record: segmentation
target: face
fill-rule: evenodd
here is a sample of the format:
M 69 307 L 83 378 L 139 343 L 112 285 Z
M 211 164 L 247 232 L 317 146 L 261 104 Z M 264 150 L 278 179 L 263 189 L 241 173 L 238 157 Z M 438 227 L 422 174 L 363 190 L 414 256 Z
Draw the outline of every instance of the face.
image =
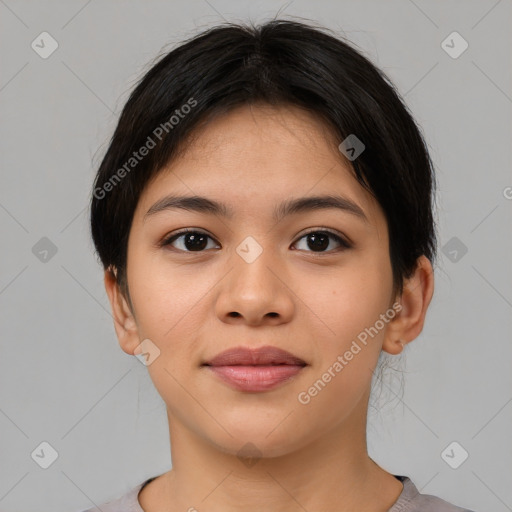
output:
M 133 220 L 128 245 L 127 278 L 135 315 L 133 336 L 122 338 L 121 345 L 130 354 L 142 340 L 151 339 L 151 351 L 160 353 L 147 367 L 152 380 L 167 407 L 170 423 L 180 426 L 211 445 L 233 454 L 250 441 L 266 456 L 283 455 L 331 432 L 351 428 L 366 409 L 372 374 L 385 339 L 394 301 L 387 225 L 382 211 L 372 196 L 359 185 L 326 126 L 310 114 L 293 107 L 243 106 L 209 123 L 197 135 L 185 153 L 158 174 L 140 198 Z M 236 387 L 205 363 L 227 349 L 241 346 L 249 348 L 272 346 L 289 352 L 306 363 L 282 374 L 279 382 L 261 390 Z M 316 196 L 338 197 L 353 204 L 352 209 L 309 205 L 276 217 L 286 202 Z M 199 196 L 224 206 L 230 215 L 207 208 L 154 207 L 169 196 Z

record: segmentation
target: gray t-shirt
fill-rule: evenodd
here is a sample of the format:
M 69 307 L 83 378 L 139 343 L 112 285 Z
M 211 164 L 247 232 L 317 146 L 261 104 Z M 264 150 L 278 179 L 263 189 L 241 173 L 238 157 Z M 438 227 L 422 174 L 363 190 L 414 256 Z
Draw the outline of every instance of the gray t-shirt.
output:
M 462 508 L 449 503 L 442 499 L 431 495 L 424 494 L 420 494 L 413 482 L 407 476 L 393 475 L 402 482 L 403 486 L 402 492 L 395 503 L 387 512 L 474 512 L 467 509 Z M 88 509 L 82 512 L 144 512 L 138 501 L 138 495 L 141 489 L 147 484 L 157 477 L 152 477 L 141 483 L 122 496 L 101 506 Z

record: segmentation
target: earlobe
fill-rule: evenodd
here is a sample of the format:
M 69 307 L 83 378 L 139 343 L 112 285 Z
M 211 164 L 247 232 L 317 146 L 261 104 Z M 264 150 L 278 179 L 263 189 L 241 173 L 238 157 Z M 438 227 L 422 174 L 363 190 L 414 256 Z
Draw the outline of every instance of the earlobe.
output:
M 104 275 L 104 281 L 105 287 L 111 306 L 114 322 L 114 326 L 119 343 L 121 347 L 127 354 L 132 355 L 134 350 L 140 343 L 137 325 L 135 319 L 125 298 L 121 292 L 115 276 L 111 270 L 107 269 Z
M 434 278 L 433 269 L 429 259 L 423 255 L 418 258 L 415 271 L 411 277 L 404 282 L 404 288 L 400 300 L 401 306 L 400 310 L 388 325 L 382 350 L 395 355 L 402 352 L 404 344 L 414 340 L 422 331 L 427 311 L 433 295 L 434 287 Z

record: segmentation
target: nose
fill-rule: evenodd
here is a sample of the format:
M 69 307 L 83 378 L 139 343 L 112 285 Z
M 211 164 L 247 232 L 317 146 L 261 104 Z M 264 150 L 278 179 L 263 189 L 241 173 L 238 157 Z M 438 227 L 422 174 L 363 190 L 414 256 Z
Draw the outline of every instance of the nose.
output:
M 216 304 L 216 314 L 221 321 L 232 324 L 244 324 L 252 326 L 265 325 L 278 325 L 289 322 L 293 316 L 295 309 L 294 296 L 284 270 L 281 265 L 277 263 L 270 250 L 266 249 L 256 260 L 249 263 L 235 253 L 231 261 L 233 268 L 221 283 L 221 287 Z

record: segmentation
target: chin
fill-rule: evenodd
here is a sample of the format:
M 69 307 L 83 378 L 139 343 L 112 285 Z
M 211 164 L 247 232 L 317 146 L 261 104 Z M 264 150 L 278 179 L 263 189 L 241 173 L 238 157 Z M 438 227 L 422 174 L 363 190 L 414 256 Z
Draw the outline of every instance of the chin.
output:
M 219 450 L 227 454 L 239 457 L 242 461 L 246 458 L 272 458 L 284 456 L 294 451 L 307 444 L 307 440 L 302 438 L 296 427 L 291 424 L 286 429 L 283 425 L 279 426 L 279 422 L 268 422 L 273 424 L 271 425 L 264 422 L 255 424 L 253 420 L 245 422 L 241 422 L 231 426 L 225 426 L 232 437 L 227 434 L 220 436 L 207 436 L 212 444 Z

